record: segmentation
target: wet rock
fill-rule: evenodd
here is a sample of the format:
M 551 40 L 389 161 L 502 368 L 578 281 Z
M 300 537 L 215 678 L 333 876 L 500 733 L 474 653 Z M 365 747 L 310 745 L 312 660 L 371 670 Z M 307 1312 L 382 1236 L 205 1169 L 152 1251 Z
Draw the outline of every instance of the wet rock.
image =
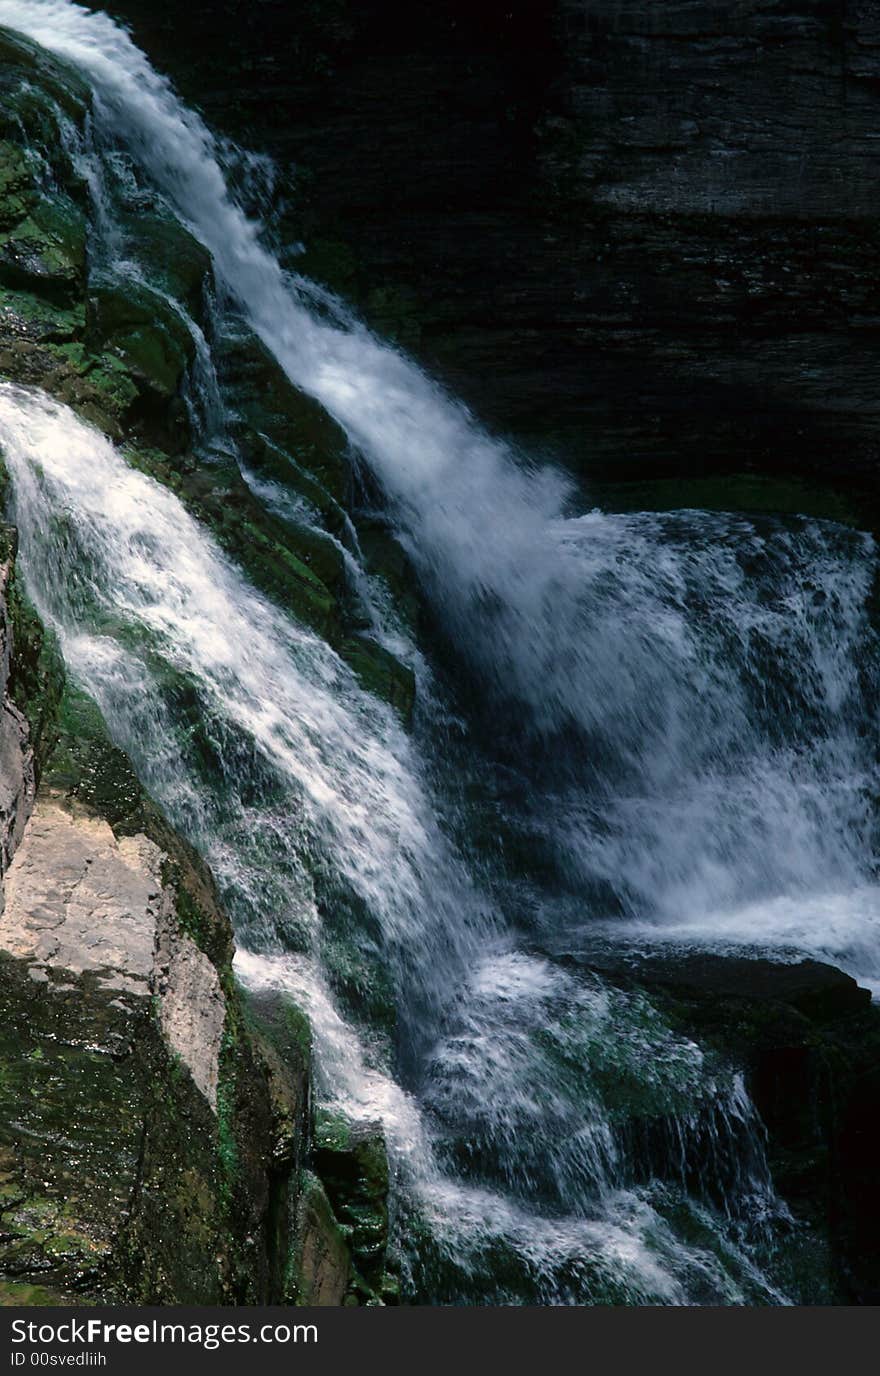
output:
M 0 280 L 6 286 L 20 289 L 58 304 L 71 306 L 81 294 L 85 283 L 86 251 L 86 229 L 84 217 L 71 200 L 58 196 L 43 196 L 31 213 L 11 228 L 0 233 Z
M 4 96 L 0 104 L 0 127 L 6 126 L 20 133 L 22 117 L 37 124 L 39 132 L 46 134 L 48 144 L 57 128 L 55 113 L 58 109 L 74 122 L 81 121 L 91 107 L 91 91 L 75 69 L 62 60 L 51 55 L 38 44 L 11 30 L 0 28 L 0 90 Z
M 325 1112 L 317 1116 L 313 1156 L 314 1167 L 322 1181 L 337 1218 L 347 1234 L 354 1262 L 366 1282 L 377 1289 L 382 1288 L 388 1245 L 388 1158 L 381 1126 L 350 1123 L 340 1115 Z
M 828 1273 L 814 1279 L 821 1302 L 872 1303 L 880 1288 L 880 1264 L 876 1240 L 880 1232 L 880 1186 L 868 1163 L 880 1147 L 880 1009 L 850 975 L 814 959 L 787 964 L 759 958 L 689 951 L 661 954 L 635 950 L 624 954 L 584 950 L 564 957 L 628 988 L 643 988 L 681 1031 L 745 1068 L 749 1092 L 768 1132 L 768 1154 L 776 1187 L 802 1225 L 829 1241 Z
M 305 1174 L 298 1215 L 299 1229 L 299 1264 L 293 1276 L 294 1303 L 306 1306 L 339 1306 L 344 1302 L 351 1282 L 351 1256 L 343 1234 L 334 1217 L 321 1182 L 314 1175 Z
M 28 722 L 9 693 L 9 683 L 13 644 L 13 620 L 9 609 L 14 577 L 14 540 L 5 532 L 5 540 L 0 535 L 0 543 L 6 545 L 2 552 L 5 557 L 0 565 L 0 672 L 3 688 L 0 704 L 0 878 L 6 872 L 22 836 L 33 806 L 36 784 L 35 760 Z
M 107 348 L 116 353 L 127 365 L 133 376 L 167 400 L 180 394 L 187 369 L 194 359 L 195 348 L 193 339 L 181 317 L 157 292 L 140 283 L 132 281 L 120 286 L 96 286 L 90 293 L 90 332 L 97 351 Z
M 127 241 L 136 260 L 144 264 L 150 282 L 184 307 L 195 321 L 202 326 L 206 323 L 204 293 L 212 275 L 211 258 L 207 250 L 174 219 L 141 209 L 137 215 L 122 222 Z
M 830 965 L 811 959 L 789 962 L 705 952 L 678 952 L 674 955 L 627 953 L 624 947 L 622 954 L 590 957 L 591 965 L 610 974 L 627 975 L 640 983 L 668 990 L 696 1000 L 743 1000 L 764 1007 L 779 1005 L 793 1009 L 814 1023 L 828 1022 L 852 1014 L 862 1014 L 871 1005 L 871 994 L 846 973 Z
M 219 341 L 220 373 L 237 403 L 239 435 L 254 466 L 268 477 L 277 477 L 297 489 L 299 475 L 303 475 L 302 495 L 327 519 L 340 514 L 349 489 L 351 476 L 346 435 L 319 404 L 293 386 L 277 362 L 256 336 L 243 332 Z M 257 436 L 269 441 L 269 445 L 256 443 Z
M 36 192 L 32 172 L 23 149 L 19 145 L 3 140 L 0 144 L 0 229 L 6 229 L 24 220 L 36 200 Z

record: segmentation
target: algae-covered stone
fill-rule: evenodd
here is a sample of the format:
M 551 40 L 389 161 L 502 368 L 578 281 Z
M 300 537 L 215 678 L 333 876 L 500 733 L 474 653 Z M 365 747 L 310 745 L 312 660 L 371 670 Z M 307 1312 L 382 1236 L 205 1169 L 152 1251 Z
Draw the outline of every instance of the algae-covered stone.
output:
M 384 1276 L 388 1243 L 388 1201 L 389 1179 L 387 1150 L 380 1125 L 354 1124 L 340 1114 L 323 1111 L 316 1116 L 313 1162 L 340 1222 L 347 1233 L 355 1266 L 369 1285 L 380 1287 Z
M 12 344 L 21 341 L 41 343 L 61 343 L 70 342 L 80 337 L 84 331 L 86 314 L 84 305 L 80 302 L 67 307 L 43 300 L 29 292 L 13 290 L 0 286 L 0 350 L 4 342 Z
M 90 290 L 90 340 L 97 352 L 107 349 L 118 355 L 136 379 L 166 398 L 175 397 L 181 390 L 186 372 L 194 357 L 195 348 L 192 336 L 181 316 L 160 295 L 140 282 L 127 281 L 117 284 L 100 284 Z
M 94 355 L 77 339 L 62 343 L 38 343 L 15 332 L 12 339 L 0 329 L 0 374 L 22 385 L 41 388 L 73 408 L 84 418 L 115 439 L 122 438 L 126 419 L 139 394 L 138 389 L 122 361 L 110 354 Z
M 6 229 L 24 219 L 32 207 L 36 198 L 36 191 L 32 170 L 24 151 L 19 145 L 6 140 L 0 140 L 0 229 Z
M 344 502 L 351 481 L 347 439 L 342 429 L 319 404 L 292 384 L 276 360 L 255 336 L 242 332 L 236 337 L 219 341 L 221 374 L 233 397 L 248 457 L 257 465 L 276 468 L 270 476 L 281 476 L 295 488 L 298 471 L 305 471 L 324 494 L 324 506 Z M 271 447 L 249 444 L 249 435 L 262 436 L 271 441 Z
M 416 686 L 413 671 L 371 638 L 365 636 L 347 637 L 340 646 L 340 652 L 355 672 L 363 687 L 390 704 L 399 714 L 406 725 L 410 723 L 414 706 Z
M 122 224 L 129 250 L 136 261 L 140 263 L 149 281 L 171 298 L 184 306 L 194 320 L 201 321 L 204 314 L 204 290 L 211 273 L 211 258 L 209 252 L 177 221 L 166 215 L 142 210 L 136 215 L 123 218 Z
M 309 1138 L 311 1106 L 311 1028 L 305 1013 L 282 991 L 270 988 L 245 990 L 247 1012 L 264 1045 L 264 1058 L 268 1069 L 274 1114 L 273 1157 L 298 1172 L 302 1167 Z
M 0 107 L 3 115 L 2 124 L 8 123 L 12 130 L 19 130 L 21 123 L 37 124 L 36 132 L 58 132 L 54 118 L 41 130 L 39 119 L 49 120 L 53 105 L 77 123 L 84 118 L 91 104 L 91 93 L 87 84 L 75 69 L 32 40 L 4 28 L 0 28 Z
M 23 834 L 33 803 L 36 785 L 37 769 L 28 721 L 15 702 L 11 689 L 10 678 L 16 618 L 13 602 L 15 545 L 14 533 L 7 527 L 0 527 L 0 672 L 4 687 L 0 696 L 0 877 L 6 871 Z
M 20 289 L 61 304 L 72 304 L 84 290 L 86 259 L 86 225 L 82 213 L 70 199 L 61 195 L 43 195 L 28 215 L 10 228 L 0 231 L 0 281 L 7 286 Z

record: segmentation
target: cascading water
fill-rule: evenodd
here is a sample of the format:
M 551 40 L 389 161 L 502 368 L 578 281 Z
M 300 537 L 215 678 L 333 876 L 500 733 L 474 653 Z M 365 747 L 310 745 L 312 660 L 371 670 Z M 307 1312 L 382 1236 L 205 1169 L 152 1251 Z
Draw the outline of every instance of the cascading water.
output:
M 325 1095 L 350 1113 L 383 1121 L 397 1169 L 398 1237 L 410 1293 L 434 1300 L 550 1303 L 782 1301 L 764 1264 L 786 1219 L 772 1192 L 755 1115 L 737 1076 L 670 1029 L 649 1002 L 553 959 L 554 948 L 639 938 L 818 952 L 876 979 L 880 898 L 874 874 L 876 648 L 867 613 L 876 557 L 869 537 L 807 520 L 769 521 L 686 512 L 669 516 L 577 514 L 577 496 L 555 472 L 525 467 L 404 358 L 333 307 L 315 310 L 308 285 L 285 272 L 229 192 L 218 146 L 119 27 L 67 0 L 0 0 L 0 20 L 75 64 L 95 86 L 94 147 L 79 150 L 99 205 L 103 271 L 133 274 L 105 172 L 118 147 L 210 252 L 231 316 L 242 315 L 291 378 L 339 420 L 381 489 L 389 518 L 420 576 L 458 673 L 458 703 L 449 703 L 419 656 L 422 704 L 412 739 L 327 645 L 259 596 L 175 498 L 55 402 L 0 384 L 0 442 L 12 476 L 25 579 L 41 614 L 58 632 L 66 660 L 157 797 L 213 865 L 238 928 L 242 977 L 288 988 L 312 1013 Z M 321 919 L 334 904 L 362 923 L 391 990 L 398 1030 L 394 1049 L 342 1016 L 324 970 Z M 205 337 L 193 325 L 203 401 L 193 409 L 207 442 L 224 429 L 224 404 Z M 346 548 L 372 621 L 399 649 L 405 642 Z M 247 474 L 257 497 L 282 512 L 292 496 Z M 671 1220 L 685 1207 L 688 1240 Z

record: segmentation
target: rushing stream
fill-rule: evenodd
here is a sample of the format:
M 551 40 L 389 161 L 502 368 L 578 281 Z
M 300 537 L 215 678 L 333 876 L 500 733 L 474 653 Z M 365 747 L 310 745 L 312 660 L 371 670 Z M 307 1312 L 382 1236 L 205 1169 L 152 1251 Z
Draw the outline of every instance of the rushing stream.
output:
M 126 178 L 163 200 L 211 253 L 220 291 L 213 336 L 245 320 L 295 383 L 340 422 L 420 580 L 444 648 L 417 643 L 349 547 L 350 581 L 377 636 L 415 668 L 419 701 L 411 733 L 321 638 L 262 597 L 172 492 L 130 466 L 122 453 L 56 401 L 0 383 L 0 444 L 12 476 L 23 571 L 35 606 L 58 634 L 70 672 L 93 696 L 148 787 L 211 863 L 236 926 L 242 979 L 287 988 L 311 1012 L 324 1097 L 353 1116 L 383 1123 L 395 1169 L 396 1237 L 408 1295 L 434 1302 L 785 1303 L 772 1268 L 777 1239 L 793 1225 L 772 1191 L 759 1123 L 738 1075 L 670 1028 L 644 996 L 615 989 L 561 953 L 638 942 L 828 956 L 869 982 L 880 979 L 880 891 L 875 880 L 877 648 L 868 615 L 877 555 L 870 537 L 826 523 L 701 513 L 609 515 L 595 510 L 554 471 L 526 466 L 407 360 L 283 267 L 231 193 L 220 147 L 113 20 L 63 0 L 0 0 L 0 20 L 73 63 L 94 86 L 96 111 L 87 144 L 65 129 L 93 195 L 94 254 L 111 279 L 139 273 L 116 211 Z M 345 1012 L 328 979 L 328 927 L 370 958 L 393 1015 L 393 1033 Z M 186 316 L 197 351 L 190 400 L 205 457 L 231 443 L 209 338 Z M 255 495 L 281 513 L 296 495 L 250 477 Z

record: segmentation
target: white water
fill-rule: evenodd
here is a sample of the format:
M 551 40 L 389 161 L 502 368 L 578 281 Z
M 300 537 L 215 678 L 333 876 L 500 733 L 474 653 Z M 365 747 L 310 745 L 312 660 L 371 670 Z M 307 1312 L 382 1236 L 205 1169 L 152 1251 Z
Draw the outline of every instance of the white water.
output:
M 804 521 L 781 524 L 687 512 L 672 516 L 573 515 L 568 487 L 556 473 L 526 469 L 411 363 L 352 322 L 329 324 L 310 310 L 310 293 L 280 266 L 229 194 L 215 141 L 114 22 L 65 0 L 0 0 L 0 20 L 76 64 L 95 83 L 98 139 L 122 144 L 212 254 L 218 276 L 294 382 L 319 399 L 341 423 L 383 487 L 398 533 L 488 706 L 474 772 L 516 774 L 521 796 L 500 822 L 552 856 L 555 881 L 545 892 L 527 869 L 509 887 L 539 937 L 565 924 L 596 933 L 820 953 L 870 978 L 880 976 L 880 900 L 874 874 L 876 655 L 865 612 L 876 556 L 869 538 Z M 205 850 L 241 914 L 252 907 L 242 968 L 249 977 L 288 983 L 313 1007 L 328 1090 L 353 1111 L 381 1116 L 442 1251 L 476 1277 L 503 1236 L 546 1298 L 606 1292 L 616 1275 L 630 1297 L 740 1294 L 714 1259 L 674 1242 L 648 1198 L 620 1184 L 620 1146 L 597 1083 L 557 1083 L 532 1034 L 564 1023 L 560 1005 L 605 1029 L 575 1052 L 601 1072 L 601 1046 L 615 1042 L 626 1063 L 645 1067 L 668 1063 L 682 1072 L 682 1087 L 661 1086 L 665 1099 L 705 1137 L 704 1100 L 717 1091 L 734 1142 L 737 1089 L 715 1084 L 695 1047 L 675 1042 L 628 1004 L 602 1023 L 602 994 L 513 949 L 507 922 L 448 841 L 442 801 L 428 787 L 417 749 L 387 711 L 364 694 L 329 649 L 260 599 L 167 492 L 127 468 L 110 446 L 53 406 L 4 387 L 0 430 L 15 481 L 25 572 L 43 613 L 60 630 L 68 663 L 93 694 L 153 789 Z M 309 847 L 373 916 L 407 1033 L 426 1039 L 417 1099 L 370 1061 L 334 1006 L 313 948 L 321 914 L 301 853 Z M 200 774 L 156 664 L 191 682 L 226 775 L 215 797 Z M 560 1145 L 550 1173 L 566 1219 L 521 1211 L 537 1169 L 528 1155 L 549 1131 Z M 608 1262 L 564 1288 L 579 1249 Z M 457 1160 L 456 1139 L 473 1141 L 494 1166 Z M 277 949 L 289 927 L 306 953 L 294 958 Z M 49 562 L 64 555 L 70 583 L 59 586 Z

